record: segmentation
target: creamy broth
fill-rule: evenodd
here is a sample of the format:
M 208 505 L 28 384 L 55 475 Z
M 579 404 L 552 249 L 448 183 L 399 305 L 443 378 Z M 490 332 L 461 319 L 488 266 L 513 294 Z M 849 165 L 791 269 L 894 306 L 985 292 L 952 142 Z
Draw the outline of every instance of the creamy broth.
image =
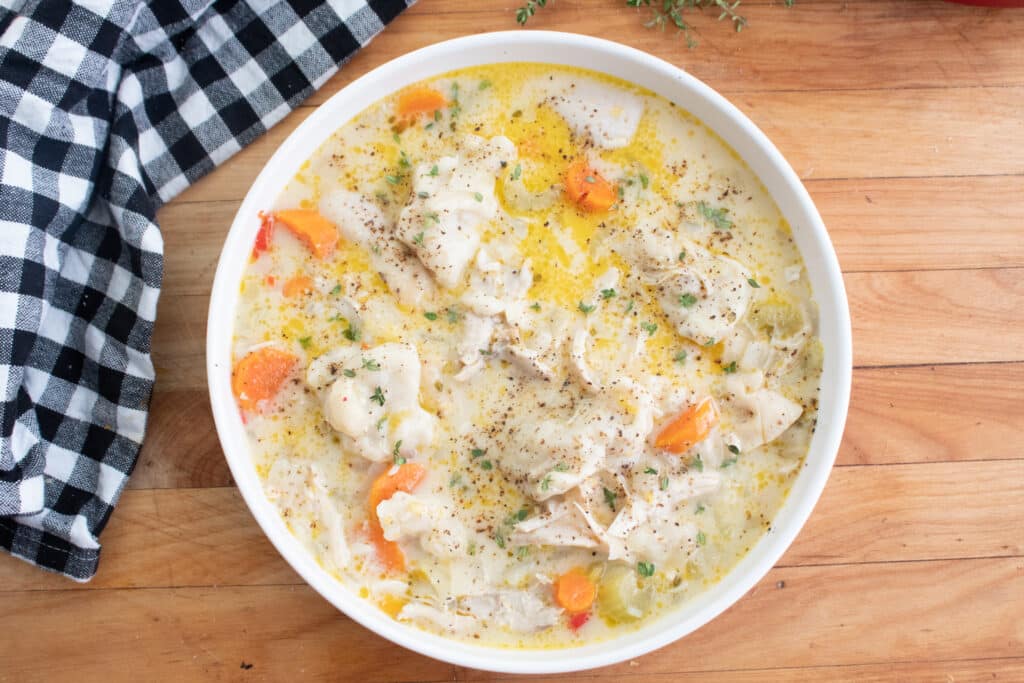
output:
M 468 642 L 515 647 L 566 647 L 608 638 L 656 618 L 716 583 L 767 532 L 805 458 L 815 425 L 822 358 L 812 293 L 789 227 L 760 181 L 723 141 L 680 107 L 633 85 L 580 69 L 516 63 L 471 68 L 430 79 L 379 101 L 340 127 L 271 203 L 244 279 L 234 335 L 235 387 L 264 489 L 294 534 L 336 579 L 395 619 Z

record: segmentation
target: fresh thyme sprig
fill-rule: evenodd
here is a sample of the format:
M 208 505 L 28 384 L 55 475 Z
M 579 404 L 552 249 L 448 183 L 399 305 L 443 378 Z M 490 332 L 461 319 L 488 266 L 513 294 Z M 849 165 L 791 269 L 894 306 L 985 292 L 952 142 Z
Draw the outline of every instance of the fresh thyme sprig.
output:
M 525 6 L 519 8 L 516 13 L 516 21 L 521 25 L 525 25 L 532 16 L 536 13 L 537 9 L 542 8 L 546 6 L 547 0 L 528 0 Z
M 663 29 L 671 24 L 684 34 L 688 47 L 693 48 L 697 44 L 691 33 L 692 27 L 686 20 L 684 16 L 688 9 L 702 11 L 708 8 L 719 10 L 718 21 L 729 20 L 737 33 L 748 25 L 747 19 L 737 12 L 741 0 L 668 0 L 625 0 L 627 6 L 636 8 L 649 7 L 652 11 L 652 16 L 644 25 L 649 28 Z M 525 25 L 538 10 L 546 6 L 548 0 L 527 0 L 526 4 L 519 8 L 516 13 L 516 21 L 521 25 Z M 792 7 L 794 0 L 784 0 L 785 7 Z
M 645 23 L 646 27 L 664 30 L 666 26 L 671 25 L 683 32 L 688 47 L 693 48 L 697 44 L 691 33 L 692 27 L 683 16 L 687 10 L 703 10 L 710 7 L 720 9 L 719 21 L 728 19 L 732 22 L 736 32 L 740 32 L 747 24 L 747 20 L 736 11 L 742 0 L 736 0 L 731 3 L 727 0 L 662 0 L 660 4 L 651 0 L 626 0 L 626 4 L 634 8 L 647 7 L 652 7 L 652 18 Z

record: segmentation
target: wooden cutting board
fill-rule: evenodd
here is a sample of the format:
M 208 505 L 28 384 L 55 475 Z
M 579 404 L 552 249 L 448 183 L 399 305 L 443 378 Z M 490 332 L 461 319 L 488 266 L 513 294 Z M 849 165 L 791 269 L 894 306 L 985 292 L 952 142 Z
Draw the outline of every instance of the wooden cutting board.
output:
M 1024 680 L 1024 12 L 966 7 L 939 2 L 799 0 L 793 8 L 751 0 L 741 6 L 751 25 L 739 35 L 709 15 L 695 19 L 699 47 L 689 51 L 680 36 L 643 28 L 644 14 L 617 0 L 554 0 L 529 23 L 532 28 L 580 32 L 627 43 L 680 65 L 726 95 L 773 139 L 807 184 L 828 226 L 843 266 L 852 309 L 856 368 L 850 417 L 838 465 L 810 522 L 776 568 L 733 608 L 694 634 L 649 656 L 584 675 L 602 681 Z M 312 592 L 270 547 L 233 487 L 213 429 L 206 393 L 203 350 L 208 296 L 221 241 L 248 186 L 277 145 L 319 104 L 350 81 L 398 54 L 444 39 L 487 30 L 514 29 L 514 3 L 421 0 L 284 122 L 165 207 L 159 215 L 166 242 L 166 274 L 153 349 L 158 378 L 147 440 L 138 468 L 102 539 L 104 556 L 96 580 L 82 586 L 0 556 L 0 680 L 212 679 L 418 681 L 503 678 L 430 660 L 394 646 L 352 622 Z

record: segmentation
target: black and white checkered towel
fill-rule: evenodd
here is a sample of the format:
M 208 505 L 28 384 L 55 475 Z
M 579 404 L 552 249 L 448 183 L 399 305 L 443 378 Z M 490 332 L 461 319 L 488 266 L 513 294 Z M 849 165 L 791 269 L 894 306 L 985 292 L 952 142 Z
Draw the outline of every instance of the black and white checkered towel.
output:
M 134 465 L 143 438 L 154 375 L 149 350 L 162 274 L 162 239 L 154 218 L 158 207 L 272 126 L 320 85 L 407 6 L 407 0 L 152 0 L 89 0 L 76 4 L 63 0 L 1 0 L 0 5 L 0 385 L 3 391 L 0 444 L 0 546 L 22 559 L 82 581 L 95 574 L 100 548 L 98 538 Z

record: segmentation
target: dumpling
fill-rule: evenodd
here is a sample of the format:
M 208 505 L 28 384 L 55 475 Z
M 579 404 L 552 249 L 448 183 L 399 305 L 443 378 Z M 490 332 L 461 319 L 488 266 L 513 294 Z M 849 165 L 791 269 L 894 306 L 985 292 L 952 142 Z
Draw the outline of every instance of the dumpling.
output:
M 307 373 L 307 384 L 323 392 L 323 411 L 329 425 L 349 439 L 349 444 L 362 456 L 373 461 L 383 461 L 391 458 L 396 447 L 403 451 L 413 451 L 432 443 L 436 418 L 421 407 L 419 401 L 421 366 L 415 345 L 401 343 L 389 343 L 365 350 L 354 347 L 344 347 L 313 361 Z
M 643 100 L 620 89 L 591 80 L 574 79 L 569 86 L 547 100 L 555 111 L 563 117 L 577 136 L 591 139 L 597 146 L 607 149 L 615 149 L 628 145 L 635 135 L 644 111 Z
M 432 163 L 421 163 L 416 167 L 413 178 L 413 192 L 398 221 L 397 235 L 413 252 L 441 286 L 450 289 L 460 283 L 480 244 L 481 237 L 480 226 L 497 215 L 499 207 L 494 193 L 495 177 L 517 154 L 510 139 L 499 136 L 489 140 L 469 135 L 464 142 L 464 151 L 457 157 L 445 156 Z

